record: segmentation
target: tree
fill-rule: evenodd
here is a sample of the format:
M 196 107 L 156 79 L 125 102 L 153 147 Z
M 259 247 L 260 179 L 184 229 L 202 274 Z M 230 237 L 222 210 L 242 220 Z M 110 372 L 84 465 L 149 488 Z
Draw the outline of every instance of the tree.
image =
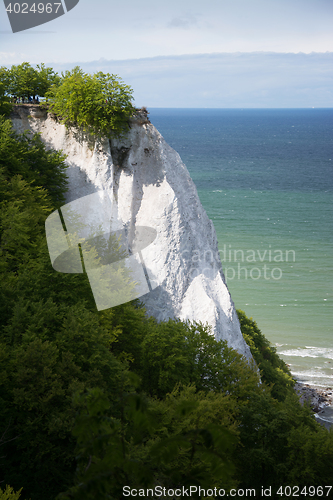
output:
M 68 184 L 66 173 L 67 166 L 65 163 L 65 157 L 61 152 L 55 151 L 47 150 L 39 135 L 18 134 L 13 130 L 11 121 L 0 116 L 0 167 L 2 167 L 6 179 L 8 180 L 16 175 L 21 175 L 25 182 L 33 182 L 33 185 L 41 187 L 47 190 L 52 203 L 56 207 L 61 206 L 65 201 L 65 194 Z M 6 191 L 4 188 L 3 192 L 5 196 Z
M 0 82 L 0 115 L 4 115 L 5 116 L 9 115 L 12 108 L 12 104 L 10 103 L 10 99 L 6 93 L 5 88 L 5 84 Z
M 12 105 L 10 104 L 9 91 L 8 91 L 10 84 L 10 70 L 5 67 L 1 67 L 0 70 L 0 115 L 5 115 L 5 116 L 9 115 L 10 112 L 12 108 Z
M 9 120 L 0 119 L 0 125 L 0 210 L 0 438 L 7 429 L 6 439 L 1 448 L 1 478 L 18 490 L 22 485 L 26 493 L 34 500 L 41 498 L 53 500 L 58 492 L 70 486 L 75 467 L 74 441 L 70 435 L 78 407 L 71 404 L 73 392 L 89 390 L 97 386 L 107 391 L 114 416 L 119 416 L 119 393 L 127 379 L 126 365 L 117 360 L 109 348 L 114 338 L 112 329 L 106 330 L 100 322 L 86 275 L 59 274 L 52 269 L 45 238 L 45 219 L 63 200 L 66 183 L 64 159 L 60 153 L 46 150 L 39 137 L 14 134 Z
M 287 395 L 293 389 L 294 381 L 288 368 L 284 361 L 277 355 L 276 350 L 262 333 L 257 324 L 252 318 L 248 318 L 243 311 L 237 309 L 237 314 L 239 319 L 242 333 L 245 340 L 249 346 L 256 363 L 260 370 L 262 381 L 272 385 L 272 396 L 281 401 L 285 399 Z
M 46 67 L 44 63 L 39 64 L 41 65 L 37 65 L 38 71 L 38 84 L 36 88 L 35 87 L 36 93 L 31 95 L 38 95 L 43 98 L 49 90 L 52 85 L 56 85 L 60 83 L 60 78 L 56 72 L 50 67 Z
M 101 72 L 94 75 L 86 74 L 80 67 L 76 67 L 71 71 L 67 71 L 63 74 L 59 85 L 53 85 L 47 94 L 47 102 L 50 110 L 68 127 L 76 125 L 99 136 L 104 135 L 109 136 L 111 132 L 117 136 L 128 128 L 128 120 L 133 114 L 135 110 L 131 102 L 133 92 L 131 88 L 123 83 L 120 78 L 115 75 L 105 74 Z
M 36 95 L 36 89 L 38 86 L 38 72 L 27 62 L 25 62 L 20 65 L 16 66 L 12 66 L 10 72 L 11 77 L 10 92 L 13 96 L 22 97 L 27 98 L 32 95 Z
M 309 407 L 300 405 L 296 393 L 291 391 L 283 402 L 273 399 L 265 384 L 259 394 L 252 394 L 247 405 L 243 407 L 240 417 L 240 443 L 235 458 L 240 480 L 239 488 L 252 487 L 260 491 L 261 487 L 270 487 L 276 491 L 281 486 L 319 486 L 330 484 L 329 480 L 333 477 L 333 434 L 317 423 L 314 416 Z
M 144 310 L 138 301 L 97 313 L 87 275 L 57 273 L 52 268 L 47 248 L 44 225 L 46 217 L 62 203 L 66 186 L 64 159 L 58 152 L 47 151 L 38 137 L 13 134 L 10 122 L 0 117 L 0 414 L 1 480 L 18 490 L 23 486 L 22 500 L 52 500 L 63 490 L 65 498 L 120 498 L 125 478 L 131 485 L 152 484 L 176 486 L 184 484 L 217 485 L 246 488 L 305 484 L 318 486 L 328 484 L 333 474 L 333 435 L 319 425 L 308 407 L 301 407 L 290 383 L 288 372 L 254 321 L 239 313 L 242 330 L 262 371 L 262 384 L 258 379 L 258 375 L 241 356 L 223 342 L 215 340 L 207 326 L 176 321 L 158 323 L 154 318 L 147 318 Z M 77 482 L 73 488 L 75 469 Z
M 142 309 L 133 310 L 133 306 L 124 304 L 102 314 L 104 325 L 114 328 L 118 327 L 116 342 L 111 347 L 114 354 L 121 359 L 129 360 L 131 369 L 141 377 L 143 390 L 148 394 L 162 399 L 180 383 L 184 385 L 192 384 L 200 391 L 208 392 L 213 391 L 233 395 L 246 401 L 249 393 L 258 388 L 258 376 L 256 371 L 233 349 L 229 347 L 225 341 L 217 341 L 212 334 L 209 326 L 198 323 L 183 322 L 179 320 L 170 320 L 159 323 L 153 318 L 145 318 L 142 314 Z
M 0 70 L 0 82 L 4 84 L 5 88 L 7 94 L 13 97 L 20 97 L 29 98 L 30 96 L 34 98 L 38 95 L 40 97 L 44 97 L 46 93 L 53 84 L 57 84 L 59 82 L 59 78 L 52 68 L 47 68 L 43 62 L 34 69 L 27 61 L 17 66 L 13 65 L 10 69 L 3 67 Z
M 6 67 L 2 66 L 1 68 L 0 66 L 0 82 L 4 87 L 4 89 L 5 93 L 9 94 L 10 92 L 11 78 L 12 80 L 11 70 Z
M 177 389 L 164 401 L 155 401 L 134 393 L 124 392 L 121 398 L 122 404 L 121 417 L 117 419 L 113 417 L 107 397 L 101 390 L 96 389 L 80 396 L 79 399 L 84 402 L 84 406 L 76 420 L 73 433 L 77 441 L 76 451 L 78 462 L 75 485 L 66 492 L 59 495 L 58 499 L 97 500 L 121 498 L 124 486 L 137 489 L 158 486 L 172 489 L 192 486 L 230 488 L 237 484 L 232 477 L 234 469 L 231 458 L 237 442 L 237 431 L 228 420 L 232 407 L 228 398 L 215 394 L 203 395 L 196 392 L 194 387 L 186 387 L 181 390 Z M 193 498 L 202 498 L 198 493 Z

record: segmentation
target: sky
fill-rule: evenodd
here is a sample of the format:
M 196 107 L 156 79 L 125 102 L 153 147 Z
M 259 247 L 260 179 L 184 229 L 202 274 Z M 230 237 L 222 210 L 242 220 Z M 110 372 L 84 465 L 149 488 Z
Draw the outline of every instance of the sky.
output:
M 46 24 L 17 33 L 12 33 L 4 4 L 0 5 L 0 64 L 8 66 L 26 61 L 32 64 L 44 62 L 60 71 L 78 65 L 91 72 L 98 70 L 118 74 L 134 88 L 135 104 L 157 107 L 333 107 L 333 29 L 333 0 L 204 0 L 169 0 L 165 3 L 158 0 L 80 0 L 76 6 L 64 15 Z

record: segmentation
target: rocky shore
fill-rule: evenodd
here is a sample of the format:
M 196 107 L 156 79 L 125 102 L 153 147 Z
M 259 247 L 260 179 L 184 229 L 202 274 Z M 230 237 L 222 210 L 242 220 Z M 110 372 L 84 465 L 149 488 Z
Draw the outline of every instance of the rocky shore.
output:
M 312 386 L 308 384 L 304 384 L 298 381 L 295 385 L 295 390 L 299 397 L 302 405 L 306 400 L 310 405 L 317 418 L 318 422 L 325 426 L 328 429 L 333 426 L 333 388 L 330 387 L 324 388 L 316 386 Z

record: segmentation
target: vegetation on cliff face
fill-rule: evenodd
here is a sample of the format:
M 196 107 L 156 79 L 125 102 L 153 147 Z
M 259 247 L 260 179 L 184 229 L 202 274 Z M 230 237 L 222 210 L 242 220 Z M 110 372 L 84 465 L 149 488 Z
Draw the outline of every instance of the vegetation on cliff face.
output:
M 37 96 L 46 98 L 47 108 L 63 123 L 68 127 L 73 126 L 78 126 L 96 136 L 108 136 L 112 134 L 118 136 L 128 129 L 129 119 L 134 114 L 135 109 L 132 103 L 133 95 L 133 90 L 116 75 L 107 74 L 100 72 L 93 75 L 86 73 L 78 66 L 71 71 L 67 71 L 60 76 L 51 68 L 46 67 L 43 63 L 34 68 L 29 63 L 25 62 L 20 65 L 9 68 L 0 67 L 0 114 L 7 114 L 10 109 L 9 99 L 33 99 Z
M 193 485 L 222 488 L 256 488 L 259 496 L 262 487 L 330 485 L 333 474 L 333 434 L 318 424 L 309 408 L 300 406 L 287 369 L 253 321 L 239 311 L 242 330 L 261 371 L 262 384 L 256 371 L 224 342 L 214 340 L 207 326 L 174 321 L 160 323 L 146 316 L 144 308 L 137 302 L 128 303 L 97 313 L 86 275 L 57 273 L 51 266 L 45 238 L 44 222 L 48 215 L 62 203 L 67 181 L 63 155 L 47 150 L 39 139 L 15 134 L 11 129 L 11 121 L 0 119 L 0 283 L 0 481 L 18 491 L 23 487 L 19 500 L 92 499 L 121 499 L 124 484 L 134 488 L 159 485 L 171 488 Z
M 262 381 L 271 385 L 272 396 L 280 401 L 285 399 L 289 391 L 294 385 L 294 381 L 287 366 L 281 358 L 277 355 L 275 347 L 273 347 L 260 330 L 257 324 L 252 318 L 248 318 L 243 311 L 238 310 L 237 312 L 243 336 L 249 347 L 258 367 L 259 367 Z
M 67 71 L 63 74 L 59 84 L 52 86 L 47 94 L 47 101 L 50 111 L 57 115 L 66 126 L 76 125 L 99 136 L 105 135 L 109 136 L 111 132 L 118 136 L 128 128 L 128 120 L 134 113 L 135 109 L 131 102 L 133 92 L 131 88 L 123 83 L 120 78 L 115 75 L 105 74 L 101 72 L 91 75 L 82 71 L 78 66 L 71 71 Z

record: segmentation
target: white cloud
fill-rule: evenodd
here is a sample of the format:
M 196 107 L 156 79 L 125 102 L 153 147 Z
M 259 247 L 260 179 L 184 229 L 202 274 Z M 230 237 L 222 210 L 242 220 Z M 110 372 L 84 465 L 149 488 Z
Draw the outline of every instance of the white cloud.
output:
M 29 61 L 29 57 L 28 55 L 21 52 L 22 53 L 10 52 L 0 52 L 0 64 L 6 66 L 6 65 L 19 64 L 24 61 Z
M 99 60 L 88 63 L 75 63 L 55 66 L 57 70 L 68 69 L 78 64 L 86 71 L 92 72 L 99 71 L 114 73 L 120 75 L 125 82 L 133 87 L 136 105 L 152 107 L 314 107 L 333 107 L 333 53 L 293 54 L 255 52 L 257 53 L 235 53 L 205 54 L 159 57 L 118 61 Z
M 31 62 L 54 60 L 66 62 L 77 60 L 88 61 L 101 58 L 122 60 L 127 59 L 160 56 L 217 52 L 246 52 L 259 51 L 292 52 L 333 51 L 332 27 L 333 23 L 333 0 L 229 0 L 191 0 L 170 0 L 166 2 L 156 2 L 156 0 L 124 0 L 120 2 L 80 0 L 79 4 L 67 14 L 44 26 L 44 30 L 56 32 L 31 36 L 34 30 L 2 36 L 1 45 L 2 50 L 9 53 L 18 53 L 27 51 Z M 4 5 L 0 4 L 0 30 L 11 29 L 4 11 Z

